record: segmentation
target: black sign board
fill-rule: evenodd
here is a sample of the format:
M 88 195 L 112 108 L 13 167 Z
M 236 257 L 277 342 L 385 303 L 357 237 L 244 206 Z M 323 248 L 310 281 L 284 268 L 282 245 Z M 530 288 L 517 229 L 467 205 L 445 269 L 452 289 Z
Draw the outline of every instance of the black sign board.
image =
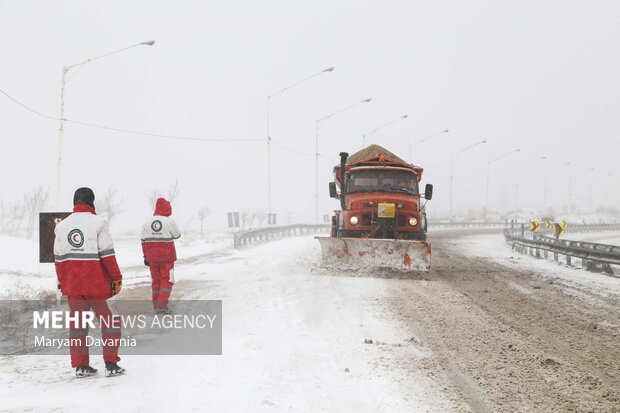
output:
M 64 219 L 72 213 L 68 212 L 43 212 L 39 214 L 39 263 L 54 263 L 54 256 L 53 251 L 55 236 L 54 231 L 56 224 Z

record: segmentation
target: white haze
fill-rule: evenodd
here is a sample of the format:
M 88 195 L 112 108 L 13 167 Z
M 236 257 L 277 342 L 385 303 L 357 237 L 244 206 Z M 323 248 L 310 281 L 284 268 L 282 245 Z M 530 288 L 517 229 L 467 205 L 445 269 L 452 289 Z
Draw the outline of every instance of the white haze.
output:
M 592 190 L 592 207 L 617 204 L 619 167 L 615 159 L 619 144 L 620 5 L 612 1 L 509 1 L 307 1 L 220 2 L 106 1 L 0 1 L 1 89 L 39 112 L 58 117 L 61 67 L 151 38 L 157 40 L 153 47 L 140 46 L 86 65 L 66 85 L 66 118 L 153 133 L 202 137 L 266 138 L 266 96 L 331 65 L 336 68 L 281 94 L 272 106 L 272 139 L 299 152 L 314 153 L 315 120 L 367 97 L 373 100 L 326 121 L 320 132 L 320 153 L 334 160 L 343 149 L 352 153 L 361 147 L 361 135 L 405 113 L 410 116 L 368 138 L 406 158 L 409 143 L 445 129 L 451 130 L 417 147 L 413 161 L 425 168 L 424 182 L 435 183 L 435 197 L 428 206 L 431 216 L 447 216 L 449 209 L 449 155 L 483 138 L 489 142 L 459 156 L 455 163 L 455 212 L 461 213 L 484 206 L 486 162 L 517 147 L 522 151 L 492 165 L 490 206 L 495 210 L 514 209 L 515 167 L 542 156 L 549 158 L 521 171 L 519 208 L 542 210 L 544 171 L 570 161 L 572 166 L 550 176 L 549 205 L 559 208 L 568 203 L 568 178 L 595 167 L 594 171 L 574 180 L 574 201 L 587 210 L 588 192 Z M 116 229 L 136 230 L 149 211 L 146 193 L 156 188 L 164 190 L 178 179 L 181 192 L 174 206 L 177 219 L 184 225 L 196 218 L 198 208 L 207 204 L 212 210 L 209 227 L 225 226 L 225 211 L 267 209 L 266 142 L 221 143 L 168 140 L 67 124 L 64 144 L 63 209 L 70 209 L 72 191 L 79 186 L 92 186 L 98 195 L 113 187 L 124 200 L 123 212 L 115 222 Z M 1 199 L 8 201 L 40 185 L 54 193 L 58 123 L 35 115 L 0 94 L 0 135 L 3 143 L 0 155 Z M 290 210 L 292 221 L 314 221 L 314 155 L 293 153 L 273 145 L 273 209 L 282 224 Z M 320 160 L 320 202 L 322 215 L 339 205 L 327 195 L 333 161 Z

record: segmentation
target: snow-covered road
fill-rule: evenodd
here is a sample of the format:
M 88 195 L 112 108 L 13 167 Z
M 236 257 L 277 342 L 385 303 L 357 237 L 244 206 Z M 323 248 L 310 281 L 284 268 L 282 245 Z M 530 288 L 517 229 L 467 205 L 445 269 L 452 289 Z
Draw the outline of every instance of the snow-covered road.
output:
M 223 303 L 223 356 L 126 356 L 120 364 L 129 370 L 127 376 L 111 379 L 102 378 L 73 379 L 67 356 L 23 356 L 0 359 L 0 379 L 5 384 L 0 391 L 1 407 L 7 411 L 84 410 L 109 411 L 112 406 L 123 411 L 245 411 L 268 410 L 325 411 L 448 411 L 461 408 L 457 397 L 447 394 L 441 381 L 428 375 L 424 368 L 412 369 L 413 365 L 432 364 L 433 356 L 391 311 L 388 299 L 393 292 L 392 280 L 364 277 L 336 276 L 314 271 L 320 256 L 318 243 L 310 237 L 288 239 L 241 251 L 231 250 L 179 262 L 174 298 L 197 299 L 221 299 Z M 148 298 L 148 286 L 138 284 L 122 293 L 120 298 Z M 93 356 L 94 364 L 101 368 L 99 357 Z M 146 273 L 146 267 L 132 271 Z
M 319 267 L 319 244 L 310 237 L 291 238 L 241 250 L 188 244 L 192 249 L 180 249 L 174 298 L 223 300 L 223 356 L 126 356 L 121 363 L 129 373 L 120 378 L 73 379 L 67 356 L 30 356 L 0 357 L 0 411 L 17 411 L 161 411 L 385 411 L 446 412 L 583 411 L 618 412 L 620 404 L 620 346 L 620 279 L 514 254 L 497 231 L 439 231 L 433 235 L 433 269 L 430 281 L 374 274 L 352 274 Z M 149 298 L 148 271 L 135 260 L 124 270 L 130 285 L 119 298 Z M 102 367 L 98 357 L 93 357 L 94 365 Z

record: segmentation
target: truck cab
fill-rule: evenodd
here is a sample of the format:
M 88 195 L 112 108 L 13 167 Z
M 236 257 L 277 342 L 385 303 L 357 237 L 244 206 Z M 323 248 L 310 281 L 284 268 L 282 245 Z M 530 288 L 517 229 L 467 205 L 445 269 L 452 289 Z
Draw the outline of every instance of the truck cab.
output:
M 332 237 L 418 240 L 425 241 L 427 226 L 423 199 L 430 200 L 432 196 L 432 185 L 427 184 L 424 195 L 420 194 L 419 185 L 422 173 L 422 168 L 409 164 L 378 145 L 373 145 L 349 157 L 345 152 L 341 153 L 341 163 L 334 168 L 334 182 L 330 182 L 330 197 L 340 199 L 341 207 L 332 218 Z

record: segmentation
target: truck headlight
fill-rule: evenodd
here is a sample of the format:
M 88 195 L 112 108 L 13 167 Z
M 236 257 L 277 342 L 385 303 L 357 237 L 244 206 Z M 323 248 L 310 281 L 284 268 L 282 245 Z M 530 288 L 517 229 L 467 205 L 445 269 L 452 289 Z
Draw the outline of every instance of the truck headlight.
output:
M 418 222 L 416 218 L 415 217 L 411 217 L 409 220 L 409 224 L 412 226 L 418 225 L 417 224 Z
M 350 223 L 353 225 L 357 225 L 359 221 L 358 217 L 354 216 L 353 215 L 350 219 Z

